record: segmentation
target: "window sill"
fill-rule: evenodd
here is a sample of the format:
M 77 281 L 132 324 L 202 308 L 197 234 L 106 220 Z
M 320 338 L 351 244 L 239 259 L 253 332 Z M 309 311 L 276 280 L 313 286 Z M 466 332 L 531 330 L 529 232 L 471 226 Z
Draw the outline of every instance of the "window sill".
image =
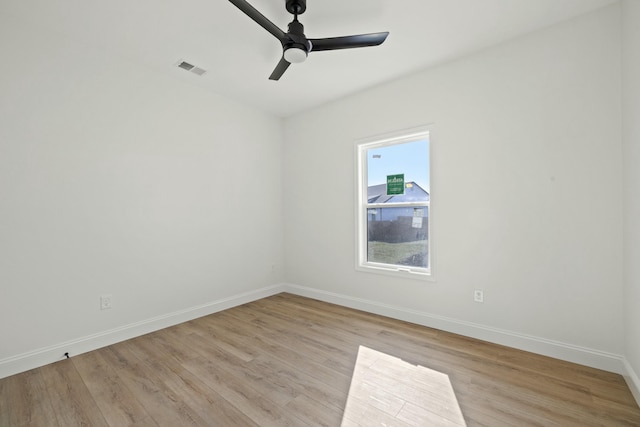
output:
M 435 282 L 435 279 L 431 270 L 417 270 L 409 268 L 372 264 L 360 264 L 356 266 L 356 270 L 367 273 L 385 275 L 400 278 L 424 281 Z

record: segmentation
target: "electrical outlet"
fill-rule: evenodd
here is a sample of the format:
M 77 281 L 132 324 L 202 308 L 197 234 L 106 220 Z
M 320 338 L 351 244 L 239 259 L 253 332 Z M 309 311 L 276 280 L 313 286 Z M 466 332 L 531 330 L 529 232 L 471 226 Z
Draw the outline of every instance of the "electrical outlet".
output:
M 479 303 L 483 303 L 484 302 L 484 298 L 483 291 L 481 290 L 474 290 L 474 301 Z
M 104 295 L 100 296 L 100 306 L 101 310 L 111 309 L 112 307 L 112 296 L 110 295 Z

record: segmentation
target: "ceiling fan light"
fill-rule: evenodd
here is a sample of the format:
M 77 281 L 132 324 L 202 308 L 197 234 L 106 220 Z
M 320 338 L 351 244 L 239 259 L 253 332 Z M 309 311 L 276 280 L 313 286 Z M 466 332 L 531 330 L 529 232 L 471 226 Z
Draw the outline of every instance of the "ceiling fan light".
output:
M 287 62 L 292 63 L 300 63 L 305 61 L 307 57 L 307 52 L 301 48 L 295 47 L 290 47 L 284 51 L 284 58 Z

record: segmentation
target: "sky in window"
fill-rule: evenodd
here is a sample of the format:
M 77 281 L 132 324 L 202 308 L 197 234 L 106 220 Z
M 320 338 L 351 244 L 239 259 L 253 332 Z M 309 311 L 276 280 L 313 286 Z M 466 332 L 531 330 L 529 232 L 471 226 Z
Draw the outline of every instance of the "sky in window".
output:
M 426 191 L 430 193 L 429 170 L 429 143 L 428 138 L 416 141 L 392 145 L 368 150 L 367 152 L 368 174 L 368 186 L 371 186 L 386 183 L 386 175 L 405 174 L 405 182 L 415 182 Z

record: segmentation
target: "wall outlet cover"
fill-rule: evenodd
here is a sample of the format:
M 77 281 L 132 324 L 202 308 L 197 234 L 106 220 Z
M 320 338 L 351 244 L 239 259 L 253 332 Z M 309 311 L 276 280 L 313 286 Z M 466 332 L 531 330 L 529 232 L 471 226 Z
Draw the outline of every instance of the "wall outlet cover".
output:
M 481 290 L 474 290 L 474 301 L 480 303 L 482 303 L 484 300 L 483 291 Z
M 100 298 L 100 306 L 101 310 L 110 309 L 112 308 L 112 296 L 110 295 L 102 295 Z

